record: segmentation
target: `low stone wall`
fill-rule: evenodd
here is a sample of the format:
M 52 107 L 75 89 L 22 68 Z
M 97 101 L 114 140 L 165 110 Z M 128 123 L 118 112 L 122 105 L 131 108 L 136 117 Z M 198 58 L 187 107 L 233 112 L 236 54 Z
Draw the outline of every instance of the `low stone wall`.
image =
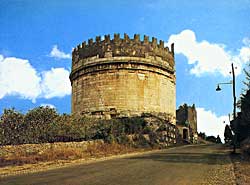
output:
M 9 155 L 14 154 L 18 155 L 18 153 L 24 153 L 28 155 L 31 154 L 43 153 L 45 151 L 49 149 L 66 148 L 73 148 L 82 149 L 83 151 L 86 150 L 89 145 L 96 144 L 100 144 L 105 142 L 102 140 L 94 140 L 92 141 L 73 142 L 63 142 L 51 143 L 33 144 L 14 145 L 0 146 L 0 157 L 3 157 Z

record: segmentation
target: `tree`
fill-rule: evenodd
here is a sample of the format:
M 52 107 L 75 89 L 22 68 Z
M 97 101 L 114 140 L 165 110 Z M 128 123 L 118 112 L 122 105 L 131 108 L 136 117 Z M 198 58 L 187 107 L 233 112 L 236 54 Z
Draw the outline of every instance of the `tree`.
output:
M 71 133 L 72 128 L 71 123 L 71 116 L 66 114 L 61 114 L 63 115 L 59 115 L 55 120 L 55 122 L 51 128 L 51 136 L 52 134 L 53 138 L 51 138 L 52 143 L 53 142 L 65 142 L 72 141 L 73 139 Z
M 244 70 L 246 80 L 242 82 L 244 83 L 243 84 L 246 86 L 246 90 L 250 89 L 250 62 L 249 62 L 246 68 L 243 69 L 243 72 Z
M 228 124 L 227 126 L 226 124 L 224 132 L 224 137 L 225 143 L 228 143 L 232 141 L 233 137 L 232 132 Z
M 234 132 L 237 133 L 237 141 L 240 142 L 244 140 L 245 139 L 250 136 L 250 89 L 248 89 L 244 95 L 243 93 L 240 100 L 241 104 L 241 111 L 242 112 L 238 113 L 237 121 L 236 123 Z
M 0 141 L 0 145 L 19 144 L 25 143 L 24 142 L 24 135 L 23 135 L 25 131 L 24 119 L 24 115 L 14 109 L 4 109 L 4 111 L 0 118 L 0 135 L 1 140 Z
M 220 143 L 218 144 L 222 143 L 221 140 L 220 136 L 218 135 L 217 134 L 216 143 Z
M 27 132 L 25 132 L 29 135 L 27 136 L 28 140 L 29 143 L 33 143 L 50 142 L 52 138 L 52 129 L 55 124 L 55 121 L 58 116 L 59 116 L 54 108 L 40 106 L 29 111 L 28 112 L 25 116 L 24 121 L 27 127 Z
M 250 89 L 248 89 L 245 94 L 242 94 L 241 101 L 241 106 L 242 118 L 244 122 L 250 126 Z
M 240 102 L 240 108 L 242 113 L 241 117 L 243 122 L 244 122 L 250 126 L 250 63 L 249 63 L 247 68 L 244 68 L 243 71 L 244 71 L 246 80 L 244 81 L 243 82 L 246 87 L 246 89 L 243 89 L 243 93 L 241 93 Z
M 206 135 L 205 132 L 200 132 L 199 134 L 198 132 L 198 136 L 203 139 L 205 140 L 206 139 Z
M 211 142 L 216 143 L 217 139 L 216 140 L 215 136 L 208 136 L 206 137 L 206 141 L 207 141 Z
M 243 91 L 240 98 L 238 107 L 242 110 L 241 111 L 240 114 L 239 112 L 237 118 L 233 121 L 232 128 L 234 132 L 237 137 L 235 140 L 236 142 L 240 142 L 250 136 L 250 63 L 249 63 L 247 68 L 244 68 L 243 71 L 244 71 L 246 80 L 243 82 L 246 87 Z

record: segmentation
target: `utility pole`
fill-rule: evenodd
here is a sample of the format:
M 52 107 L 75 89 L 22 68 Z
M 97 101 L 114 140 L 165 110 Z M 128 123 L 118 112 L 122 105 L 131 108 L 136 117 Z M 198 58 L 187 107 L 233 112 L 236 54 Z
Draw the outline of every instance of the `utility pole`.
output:
M 232 68 L 233 82 L 233 118 L 236 119 L 236 100 L 235 85 L 235 77 L 234 66 L 232 62 L 231 66 L 232 64 Z
M 236 97 L 235 93 L 236 95 L 235 90 L 235 76 L 233 63 L 232 62 L 232 67 L 233 83 L 233 119 L 235 122 L 236 118 Z M 234 134 L 234 138 L 232 139 L 234 139 L 233 144 L 233 153 L 236 153 L 237 135 L 237 129 Z
M 232 72 L 230 72 L 230 74 L 232 73 L 233 80 L 231 82 L 223 83 L 218 83 L 216 90 L 216 91 L 220 91 L 221 89 L 219 85 L 222 84 L 231 84 L 233 89 L 233 119 L 235 122 L 236 118 L 236 94 L 235 90 L 236 92 L 235 87 L 235 75 L 234 66 L 232 62 L 231 66 L 232 68 Z M 237 137 L 237 129 L 234 134 L 233 143 L 233 153 L 237 152 L 236 151 Z M 230 120 L 230 114 L 229 116 L 229 122 Z M 231 127 L 231 124 L 230 125 Z

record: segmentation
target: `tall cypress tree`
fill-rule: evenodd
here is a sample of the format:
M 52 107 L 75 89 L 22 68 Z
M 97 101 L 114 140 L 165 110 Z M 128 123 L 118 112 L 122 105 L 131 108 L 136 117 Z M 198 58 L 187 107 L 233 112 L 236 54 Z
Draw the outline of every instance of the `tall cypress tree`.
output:
M 232 141 L 233 137 L 232 132 L 229 126 L 230 125 L 226 125 L 225 127 L 224 134 L 224 139 L 225 143 L 228 143 Z

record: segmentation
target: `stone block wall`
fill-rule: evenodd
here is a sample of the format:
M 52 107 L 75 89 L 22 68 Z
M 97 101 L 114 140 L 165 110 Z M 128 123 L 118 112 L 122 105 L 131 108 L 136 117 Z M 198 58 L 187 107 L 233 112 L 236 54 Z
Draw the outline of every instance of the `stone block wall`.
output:
M 85 151 L 87 150 L 88 146 L 95 144 L 101 144 L 105 142 L 102 140 L 93 140 L 91 141 L 73 142 L 64 142 L 50 143 L 32 144 L 13 145 L 9 145 L 3 146 L 0 147 L 0 157 L 4 157 L 3 158 L 9 155 L 14 154 L 18 152 L 21 153 L 34 154 L 39 153 L 43 153 L 46 151 L 51 149 L 52 148 L 56 149 L 71 148 L 76 148 Z
M 184 105 L 180 106 L 176 112 L 176 116 L 177 122 L 178 122 L 183 125 L 185 125 L 185 123 L 189 124 L 185 126 L 190 126 L 194 132 L 197 132 L 197 114 L 196 109 L 194 104 L 191 106 L 186 105 L 188 104 L 182 104 Z
M 175 119 L 176 103 L 175 76 L 173 51 L 169 51 L 161 41 L 159 45 L 155 39 L 151 42 L 146 41 L 140 41 L 137 36 L 132 40 L 125 36 L 122 40 L 116 34 L 113 40 L 107 38 L 102 42 L 97 38 L 96 42 L 89 41 L 88 45 L 84 44 L 80 47 L 79 46 L 73 51 L 72 60 L 72 71 L 70 77 L 72 85 L 72 113 L 79 113 L 83 115 L 89 115 L 104 118 L 137 116 L 143 113 L 166 113 L 171 115 Z
M 179 132 L 183 139 L 184 139 L 187 141 L 189 141 L 195 143 L 197 142 L 198 135 L 197 134 L 197 114 L 196 109 L 194 104 L 191 106 L 186 105 L 188 104 L 183 104 L 177 109 L 176 114 L 176 121 L 177 127 L 179 130 Z M 187 136 L 186 137 L 184 131 L 186 130 L 188 131 L 187 135 L 188 135 L 188 138 Z

